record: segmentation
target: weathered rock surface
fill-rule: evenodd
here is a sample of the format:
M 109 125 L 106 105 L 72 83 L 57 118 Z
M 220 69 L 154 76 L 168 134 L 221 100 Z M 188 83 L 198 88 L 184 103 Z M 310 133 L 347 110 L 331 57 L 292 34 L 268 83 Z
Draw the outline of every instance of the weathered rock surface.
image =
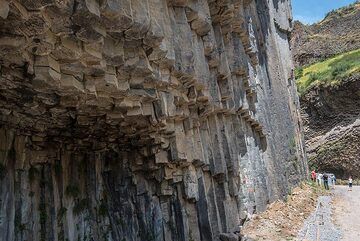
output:
M 288 1 L 214 0 L 108 0 L 104 1 L 0 0 L 0 209 L 0 240 L 148 240 L 184 241 L 193 240 L 234 240 L 240 226 L 251 213 L 263 211 L 268 203 L 285 196 L 290 188 L 306 177 L 307 171 L 299 118 L 298 103 L 294 83 L 289 42 L 291 27 L 291 15 Z
M 310 25 L 305 25 L 298 21 L 294 21 L 294 29 L 292 33 L 291 44 L 294 57 L 295 65 L 302 66 L 316 62 L 330 57 L 334 55 L 346 52 L 360 48 L 360 0 L 349 6 L 330 12 L 321 22 Z
M 302 114 L 304 121 L 305 138 L 310 162 L 321 171 L 330 171 L 336 174 L 340 178 L 347 178 L 349 174 L 355 177 L 359 177 L 360 169 L 360 94 L 360 75 L 358 74 L 344 80 L 338 87 L 324 86 L 318 86 L 313 88 L 309 91 L 301 98 Z

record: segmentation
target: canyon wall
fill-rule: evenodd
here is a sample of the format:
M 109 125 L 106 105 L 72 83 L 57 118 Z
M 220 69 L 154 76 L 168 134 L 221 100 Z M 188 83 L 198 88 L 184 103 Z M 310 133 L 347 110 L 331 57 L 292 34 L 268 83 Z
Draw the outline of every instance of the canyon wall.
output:
M 305 140 L 309 163 L 311 168 L 321 172 L 330 172 L 335 174 L 338 179 L 348 179 L 350 175 L 354 178 L 360 178 L 360 91 L 360 51 L 360 0 L 352 4 L 329 12 L 324 19 L 311 25 L 304 25 L 298 21 L 294 23 L 291 40 L 291 45 L 295 63 L 298 67 L 299 89 L 301 93 L 300 101 L 301 105 L 301 113 L 304 125 Z M 305 76 L 309 76 L 306 86 L 302 80 Z M 331 74 L 326 77 L 326 71 Z M 327 67 L 322 69 L 321 65 Z
M 302 115 L 304 123 L 305 138 L 309 160 L 309 165 L 313 168 L 320 171 L 334 173 L 338 179 L 347 179 L 350 175 L 354 178 L 359 178 L 360 166 L 360 120 L 359 116 L 360 110 L 360 74 L 358 73 L 345 79 L 337 86 L 330 86 L 322 85 L 313 87 L 305 94 L 301 98 Z
M 270 202 L 285 197 L 290 189 L 306 177 L 308 173 L 299 116 L 299 104 L 294 83 L 289 41 L 291 27 L 291 8 L 287 0 L 94 0 L 79 1 L 75 0 L 0 0 L 0 240 L 95 240 L 142 241 L 239 240 L 239 228 L 253 213 L 263 211 Z

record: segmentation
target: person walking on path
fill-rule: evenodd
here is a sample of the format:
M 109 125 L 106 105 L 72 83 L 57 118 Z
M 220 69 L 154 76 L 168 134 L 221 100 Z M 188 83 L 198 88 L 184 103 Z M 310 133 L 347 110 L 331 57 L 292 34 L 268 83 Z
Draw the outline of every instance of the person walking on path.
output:
M 323 178 L 323 174 L 319 173 L 318 176 L 318 182 L 319 186 L 322 186 Z
M 324 173 L 323 175 L 324 185 L 325 189 L 328 190 L 329 190 L 328 179 L 329 178 L 328 174 Z
M 352 191 L 352 180 L 353 182 L 351 175 L 348 180 L 349 190 L 350 191 Z
M 332 188 L 335 189 L 336 182 L 336 178 L 334 174 L 331 174 L 331 176 Z
M 316 173 L 314 169 L 311 173 L 311 178 L 314 183 L 316 182 Z

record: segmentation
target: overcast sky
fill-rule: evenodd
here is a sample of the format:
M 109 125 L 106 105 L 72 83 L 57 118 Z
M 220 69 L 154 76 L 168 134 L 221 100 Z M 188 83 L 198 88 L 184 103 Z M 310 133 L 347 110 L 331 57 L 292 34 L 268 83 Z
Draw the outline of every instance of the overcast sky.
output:
M 293 15 L 295 20 L 298 20 L 302 22 L 307 24 L 311 24 L 319 21 L 325 17 L 326 13 L 330 11 L 350 4 L 356 2 L 356 0 L 292 0 Z

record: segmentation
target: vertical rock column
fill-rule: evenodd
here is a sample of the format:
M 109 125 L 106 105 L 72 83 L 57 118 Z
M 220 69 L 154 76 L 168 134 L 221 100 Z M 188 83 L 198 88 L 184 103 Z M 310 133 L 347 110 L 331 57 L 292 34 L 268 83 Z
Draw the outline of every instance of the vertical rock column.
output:
M 289 1 L 156 0 L 60 1 L 1 1 L 0 28 L 0 240 L 95 240 L 158 241 L 225 240 L 239 235 L 240 227 L 252 214 L 263 211 L 268 203 L 285 196 L 291 188 L 305 178 L 307 173 L 298 114 L 298 103 L 293 82 L 288 37 L 291 27 Z

